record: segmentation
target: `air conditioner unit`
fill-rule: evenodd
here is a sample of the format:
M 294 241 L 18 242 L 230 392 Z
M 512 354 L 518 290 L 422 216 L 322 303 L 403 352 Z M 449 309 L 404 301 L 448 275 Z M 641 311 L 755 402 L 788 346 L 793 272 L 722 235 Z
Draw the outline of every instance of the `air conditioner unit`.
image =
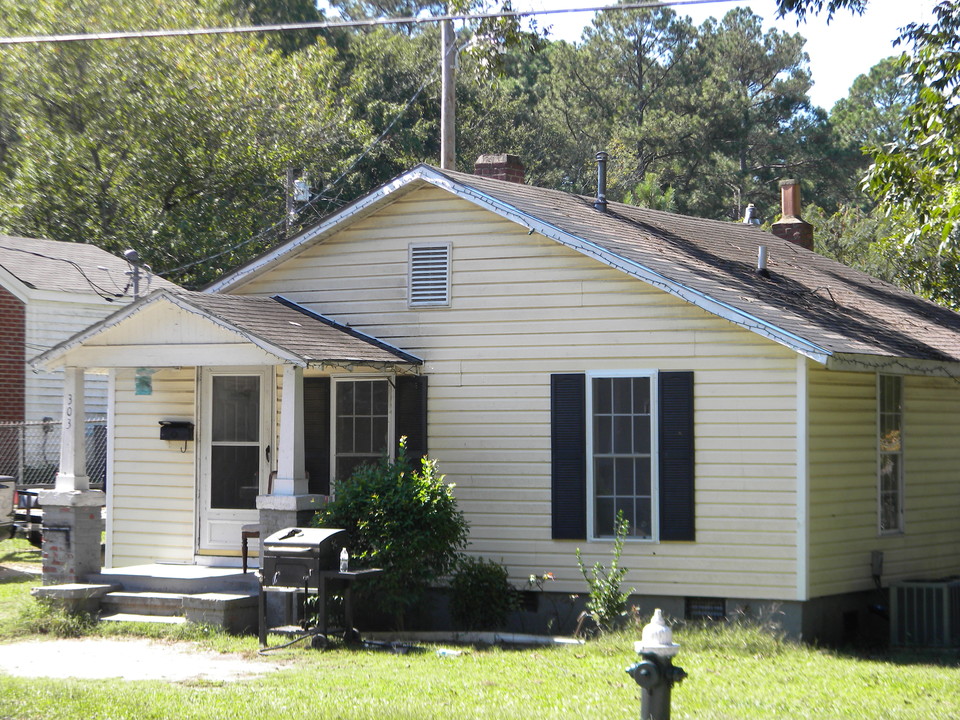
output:
M 891 599 L 891 644 L 901 646 L 928 647 L 960 647 L 960 578 L 953 577 L 944 579 L 927 581 L 915 580 L 901 582 L 890 587 Z

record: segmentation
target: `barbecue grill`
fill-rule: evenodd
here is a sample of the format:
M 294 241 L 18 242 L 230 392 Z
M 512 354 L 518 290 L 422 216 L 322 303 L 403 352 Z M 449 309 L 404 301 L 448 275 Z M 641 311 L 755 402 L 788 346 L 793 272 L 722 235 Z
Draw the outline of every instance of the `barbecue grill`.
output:
M 269 629 L 274 632 L 288 633 L 306 629 L 306 599 L 311 593 L 316 595 L 317 625 L 309 634 L 315 637 L 314 646 L 323 646 L 331 629 L 327 627 L 326 602 L 328 592 L 341 594 L 344 602 L 344 627 L 340 629 L 345 640 L 359 640 L 359 634 L 353 626 L 351 587 L 353 580 L 382 572 L 378 569 L 340 571 L 340 557 L 348 537 L 343 529 L 290 527 L 281 530 L 267 537 L 262 544 L 262 567 L 260 575 L 260 614 L 259 637 L 261 646 L 265 647 L 267 633 L 266 594 L 275 592 L 302 595 L 303 620 L 300 627 L 283 626 Z

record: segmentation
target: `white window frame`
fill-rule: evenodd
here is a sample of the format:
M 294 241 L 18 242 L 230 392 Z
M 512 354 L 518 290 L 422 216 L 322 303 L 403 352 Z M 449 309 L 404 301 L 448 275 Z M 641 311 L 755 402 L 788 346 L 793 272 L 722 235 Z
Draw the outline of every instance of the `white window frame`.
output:
M 450 242 L 420 242 L 408 244 L 408 306 L 413 307 L 449 307 L 451 303 L 452 246 Z M 444 270 L 445 276 L 442 281 L 434 285 L 443 287 L 443 298 L 418 299 L 415 292 L 416 284 L 418 279 L 415 273 L 417 252 L 444 249 L 446 265 Z
M 347 382 L 359 382 L 385 380 L 388 386 L 387 456 L 391 461 L 395 459 L 396 450 L 394 446 L 396 414 L 396 383 L 392 374 L 345 374 L 331 375 L 330 422 L 330 494 L 335 494 L 337 462 L 338 457 L 337 446 L 337 409 L 338 385 Z
M 592 371 L 586 373 L 586 400 L 587 494 L 587 526 L 588 538 L 592 541 L 610 542 L 613 536 L 597 536 L 595 525 L 594 437 L 594 409 L 593 387 L 595 379 L 616 378 L 650 378 L 651 432 L 651 516 L 650 521 L 651 533 L 650 537 L 627 536 L 626 540 L 631 542 L 656 543 L 659 538 L 659 460 L 658 433 L 659 423 L 658 370 L 619 370 L 617 371 Z
M 882 536 L 895 535 L 902 535 L 905 531 L 905 514 L 904 510 L 905 496 L 905 436 L 904 419 L 905 411 L 904 379 L 902 375 L 882 374 L 878 373 L 876 380 L 876 451 L 877 463 L 876 467 L 877 497 L 877 526 L 878 534 Z M 900 441 L 899 450 L 893 452 L 882 450 L 881 441 L 883 406 L 882 389 L 884 379 L 893 379 L 897 381 L 900 399 L 899 420 Z M 896 490 L 898 507 L 897 524 L 896 528 L 883 528 L 883 486 L 882 465 L 884 457 L 892 455 L 899 457 L 897 484 Z

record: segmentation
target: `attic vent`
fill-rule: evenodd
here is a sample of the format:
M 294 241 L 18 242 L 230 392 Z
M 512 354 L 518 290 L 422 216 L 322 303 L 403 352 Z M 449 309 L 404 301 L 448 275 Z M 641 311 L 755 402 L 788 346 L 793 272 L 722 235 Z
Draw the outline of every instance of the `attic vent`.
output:
M 449 306 L 450 275 L 450 259 L 451 245 L 447 244 L 411 245 L 409 257 L 409 305 L 414 306 Z

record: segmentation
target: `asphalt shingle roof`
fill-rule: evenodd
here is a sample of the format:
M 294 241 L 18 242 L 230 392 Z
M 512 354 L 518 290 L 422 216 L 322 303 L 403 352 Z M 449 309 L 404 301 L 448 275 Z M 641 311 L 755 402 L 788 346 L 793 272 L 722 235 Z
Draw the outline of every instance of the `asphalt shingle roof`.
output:
M 280 348 L 308 362 L 333 361 L 419 364 L 419 359 L 307 310 L 283 299 L 261 296 L 240 296 L 192 292 L 181 290 L 174 294 L 190 305 L 261 341 Z
M 28 287 L 33 289 L 88 294 L 114 295 L 131 294 L 127 287 L 129 266 L 127 261 L 93 245 L 41 239 L 0 235 L 0 266 Z M 161 288 L 173 288 L 177 286 L 156 276 L 144 276 L 141 287 L 142 294 Z
M 593 208 L 594 198 L 456 172 L 435 170 L 456 183 L 473 189 L 626 260 L 625 271 L 635 262 L 670 280 L 835 353 L 863 354 L 940 361 L 960 361 L 960 314 L 749 225 L 690 217 L 610 202 L 606 214 Z M 767 246 L 769 278 L 755 272 L 759 245 Z

